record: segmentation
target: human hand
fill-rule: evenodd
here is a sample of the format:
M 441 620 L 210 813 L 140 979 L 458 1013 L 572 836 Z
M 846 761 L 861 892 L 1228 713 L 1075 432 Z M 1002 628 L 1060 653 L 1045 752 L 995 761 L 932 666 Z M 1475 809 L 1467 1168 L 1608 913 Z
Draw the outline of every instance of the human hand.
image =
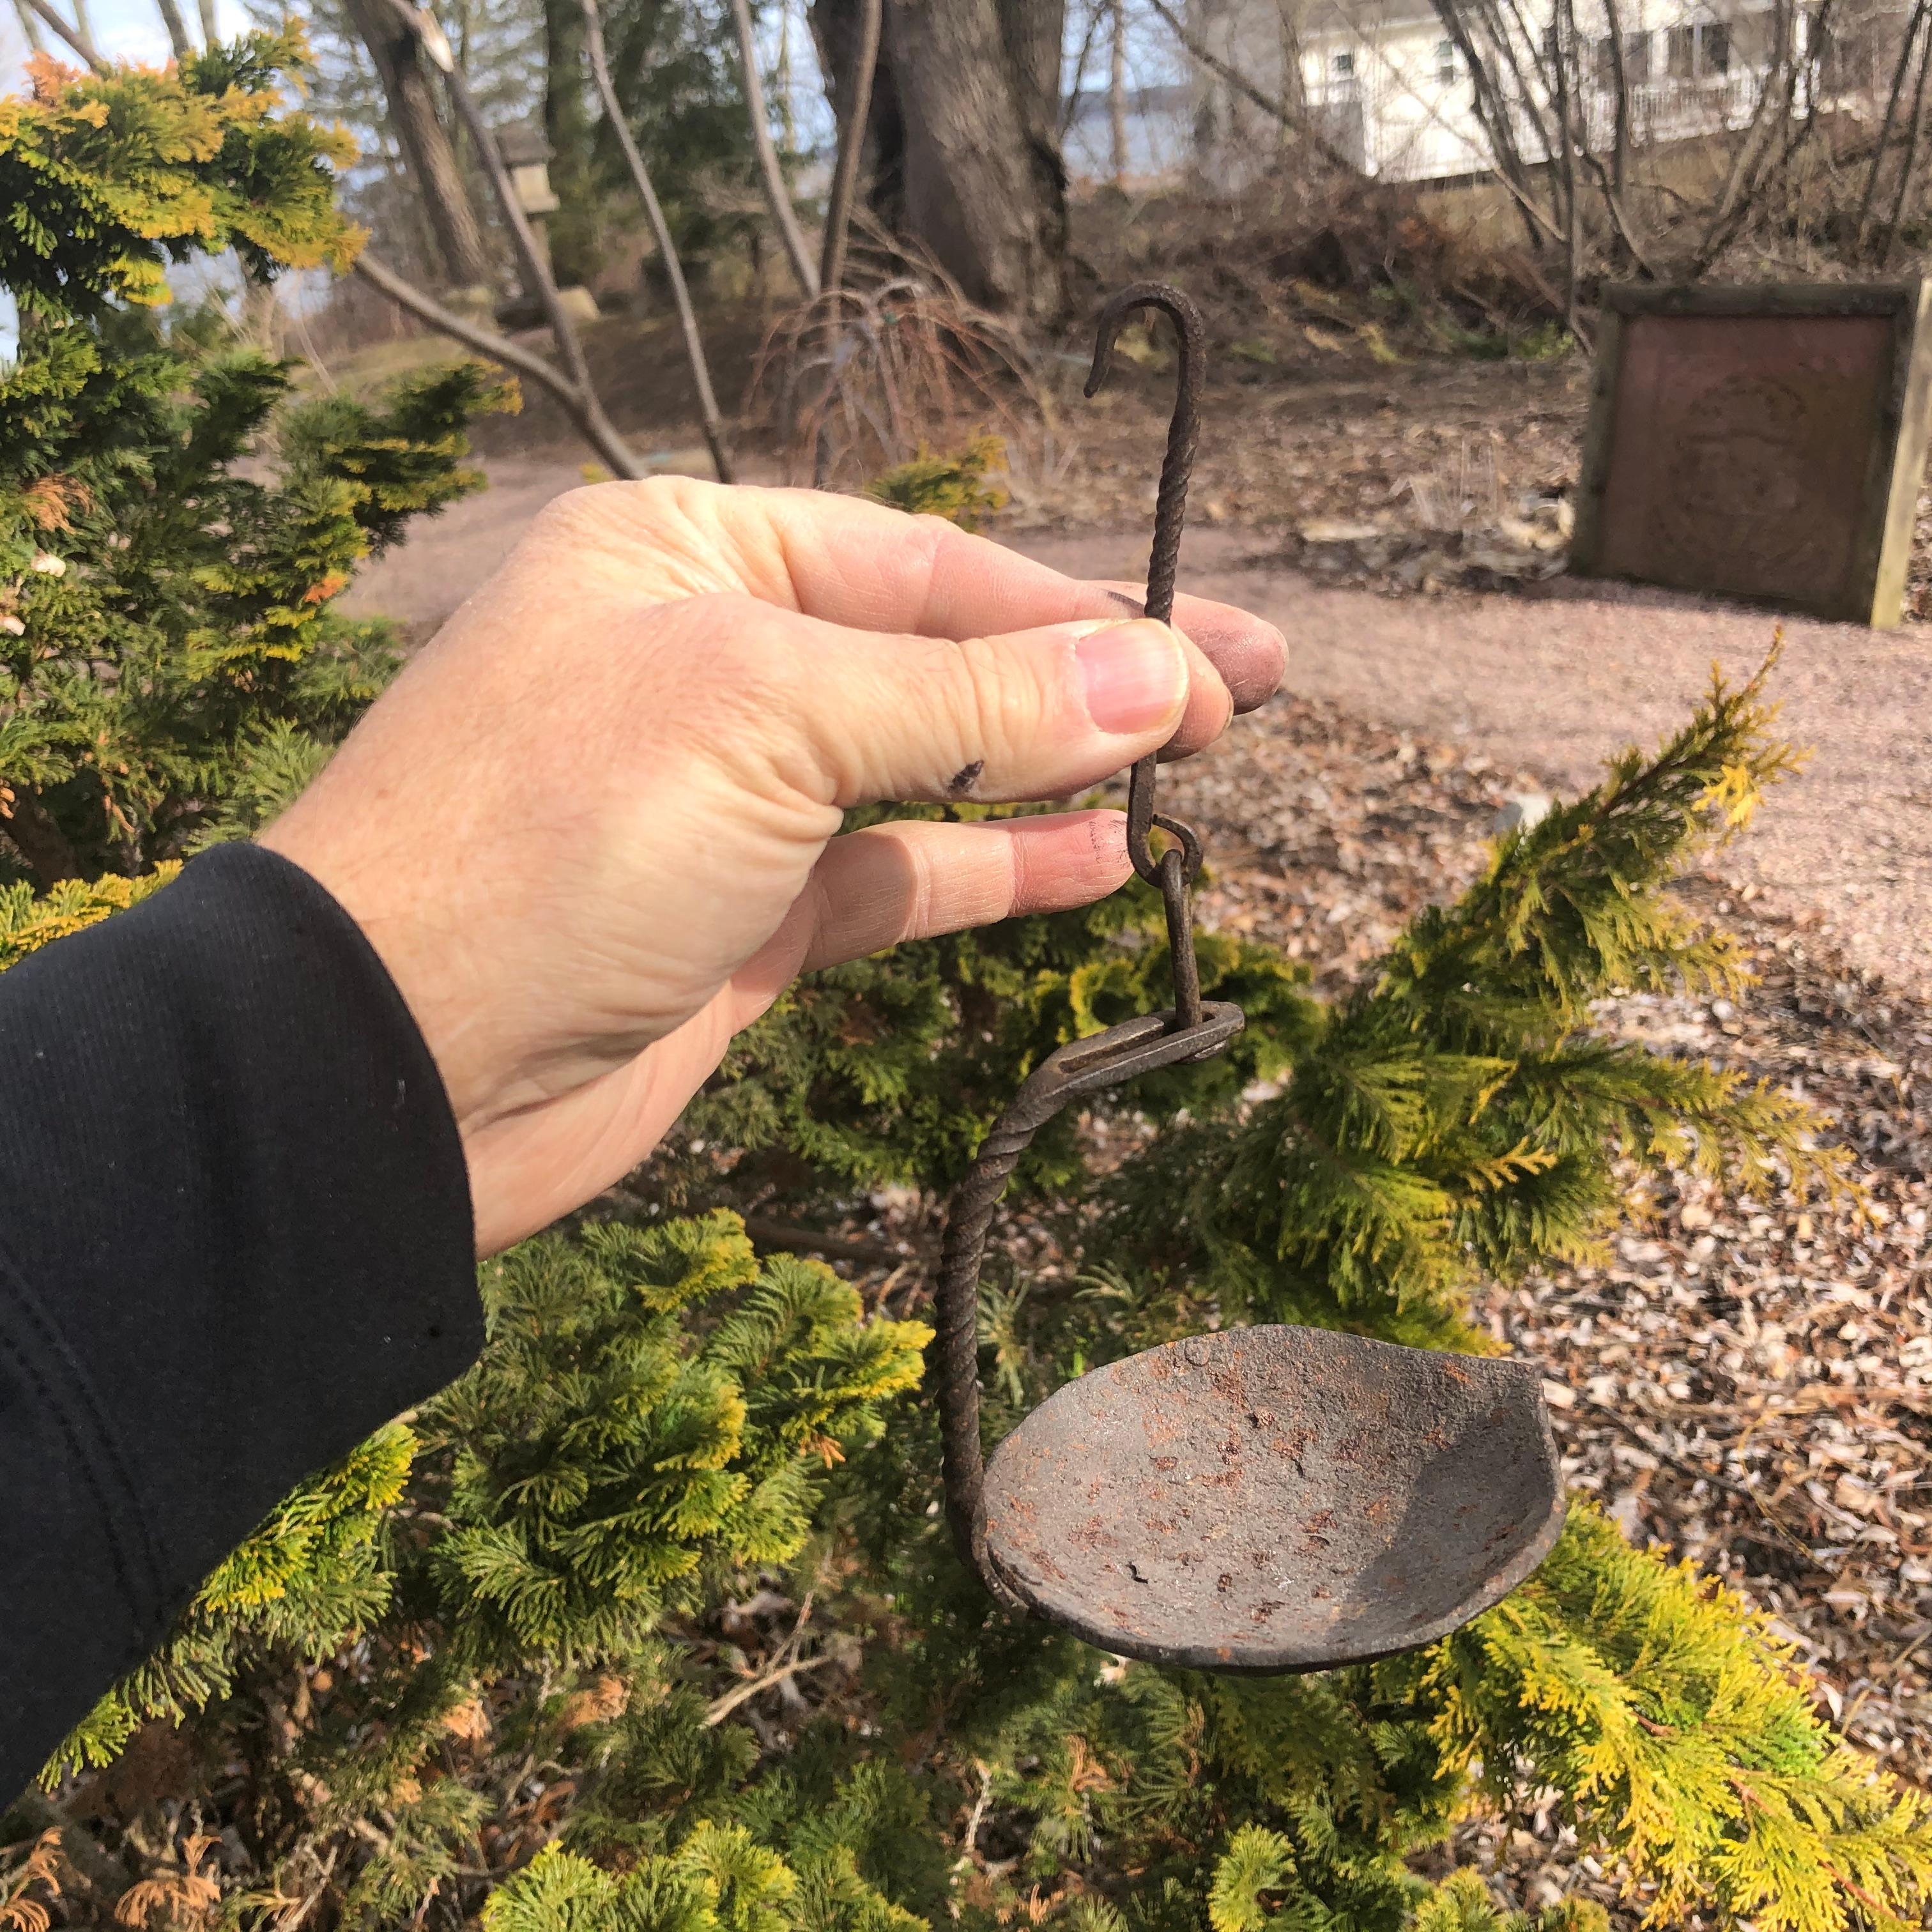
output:
M 358 923 L 400 988 L 442 1072 L 464 1140 L 482 1254 L 509 1244 L 596 1195 L 641 1161 L 718 1064 L 728 1043 L 799 974 L 920 937 L 1096 900 L 1129 877 L 1122 814 L 1078 811 L 994 824 L 891 824 L 837 836 L 844 808 L 878 800 L 1016 800 L 1072 795 L 1157 747 L 1196 751 L 1276 688 L 1285 651 L 1279 632 L 1231 608 L 1180 598 L 1173 630 L 1142 618 L 1120 588 L 1078 582 L 946 524 L 847 497 L 662 479 L 580 488 L 550 503 L 508 559 L 370 708 L 319 778 L 260 840 L 316 878 Z

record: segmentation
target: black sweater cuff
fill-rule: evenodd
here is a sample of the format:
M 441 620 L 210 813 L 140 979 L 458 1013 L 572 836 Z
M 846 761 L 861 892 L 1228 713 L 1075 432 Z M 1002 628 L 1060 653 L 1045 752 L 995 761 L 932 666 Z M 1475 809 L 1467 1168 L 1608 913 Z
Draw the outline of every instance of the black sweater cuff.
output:
M 295 1484 L 464 1370 L 482 1345 L 466 1168 L 436 1067 L 399 993 L 358 928 L 315 880 L 285 860 L 252 846 L 214 850 L 152 898 L 0 974 L 0 1810 L 111 1682 L 152 1648 L 203 1577 Z

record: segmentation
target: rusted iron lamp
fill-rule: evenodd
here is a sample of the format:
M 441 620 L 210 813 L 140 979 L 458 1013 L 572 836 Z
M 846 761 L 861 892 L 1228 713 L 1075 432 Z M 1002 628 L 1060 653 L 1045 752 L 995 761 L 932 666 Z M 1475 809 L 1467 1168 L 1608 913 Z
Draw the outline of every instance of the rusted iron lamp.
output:
M 1154 812 L 1156 760 L 1150 754 L 1130 774 L 1127 842 L 1136 870 L 1162 893 L 1177 1004 L 1064 1046 L 1040 1065 L 991 1132 L 950 1202 L 937 1304 L 947 1515 L 960 1553 L 1003 1606 L 1042 1616 L 1113 1653 L 1208 1670 L 1285 1673 L 1366 1660 L 1432 1641 L 1490 1606 L 1531 1573 L 1555 1543 L 1564 1512 L 1557 1459 L 1538 1375 L 1524 1364 L 1400 1347 L 1334 1331 L 1272 1324 L 1203 1334 L 1106 1365 L 1058 1390 L 983 1459 L 976 1353 L 978 1288 L 987 1233 L 1008 1178 L 1035 1132 L 1068 1104 L 1158 1067 L 1203 1059 L 1222 1049 L 1244 1023 L 1238 1006 L 1201 1000 L 1190 904 L 1202 848 L 1188 827 Z M 1166 313 L 1180 335 L 1179 388 L 1160 482 L 1146 613 L 1169 620 L 1204 369 L 1203 321 L 1190 297 L 1150 282 L 1126 288 L 1102 310 L 1088 394 L 1105 381 L 1120 326 L 1141 308 Z M 1150 835 L 1157 824 L 1172 841 L 1156 857 Z

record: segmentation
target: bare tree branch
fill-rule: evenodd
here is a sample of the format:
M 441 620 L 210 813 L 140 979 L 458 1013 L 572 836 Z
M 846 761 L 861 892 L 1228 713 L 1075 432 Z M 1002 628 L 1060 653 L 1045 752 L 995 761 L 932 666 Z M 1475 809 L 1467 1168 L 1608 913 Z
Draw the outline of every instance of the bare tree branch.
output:
M 1630 92 L 1623 29 L 1617 0 L 1604 0 L 1607 30 L 1612 82 L 1614 88 L 1612 147 L 1610 182 L 1613 214 L 1616 202 L 1627 193 L 1631 140 Z M 1621 215 L 1616 215 L 1620 233 L 1624 232 Z
M 1113 0 L 1095 0 L 1090 10 L 1070 86 L 1063 98 L 1057 128 L 1059 140 L 1064 145 L 1071 130 L 1084 86 L 1088 68 L 1102 22 L 1113 19 Z
M 748 0 L 730 0 L 741 56 L 747 106 L 761 182 L 767 205 L 794 277 L 805 298 L 812 299 L 819 293 L 818 274 L 796 215 L 771 136 L 758 60 Z
M 622 440 L 605 414 L 593 383 L 577 330 L 562 303 L 555 279 L 528 218 L 520 206 L 495 139 L 445 34 L 433 15 L 404 0 L 388 0 L 394 10 L 416 36 L 427 56 L 443 74 L 451 103 L 470 138 L 476 162 L 483 169 L 514 246 L 525 290 L 538 302 L 578 395 L 582 422 L 596 425 L 594 444 L 610 462 L 609 451 L 625 449 Z M 641 473 L 627 451 L 622 464 L 610 464 L 616 474 L 632 477 Z
M 586 410 L 582 394 L 561 371 L 532 351 L 446 308 L 364 250 L 354 269 L 387 298 L 431 328 L 485 356 L 531 378 L 557 399 L 586 440 L 616 476 L 633 481 L 648 474 L 601 413 Z
M 1322 158 L 1342 172 L 1359 177 L 1362 172 L 1352 159 L 1310 124 L 1306 117 L 1296 114 L 1288 104 L 1262 91 L 1235 68 L 1216 56 L 1164 0 L 1148 0 L 1149 4 L 1174 34 L 1189 56 L 1285 127 L 1306 139 Z
M 1856 248 L 1859 256 L 1864 253 L 1872 212 L 1886 150 L 1892 136 L 1906 74 L 1912 58 L 1916 40 L 1928 19 L 1927 0 L 1916 0 L 1893 74 L 1887 104 L 1874 147 L 1870 168 L 1859 206 Z
M 734 481 L 734 471 L 698 326 L 674 242 L 640 153 L 632 136 L 610 75 L 597 0 L 581 0 L 590 63 L 608 120 L 628 166 L 656 238 L 672 293 L 698 399 L 703 430 L 718 481 L 728 484 Z M 762 104 L 756 119 L 763 126 Z
M 1883 247 L 1878 256 L 1878 265 L 1882 268 L 1889 262 L 1908 202 L 1912 182 L 1912 170 L 1924 127 L 1924 114 L 1928 72 L 1932 72 L 1932 32 L 1924 37 L 1915 86 L 1906 148 L 1900 163 L 1896 191 Z
M 70 25 L 51 3 L 51 0 L 26 0 L 34 13 L 94 71 L 104 75 L 110 70 L 108 63 L 95 47 L 88 35 L 79 26 Z
M 856 181 L 870 110 L 883 23 L 883 0 L 862 0 L 858 43 L 851 73 L 851 88 L 841 128 L 838 152 L 827 208 L 819 277 L 820 292 L 836 293 L 842 282 Z
M 1690 264 L 1691 278 L 1700 278 L 1741 230 L 1773 168 L 1789 156 L 1788 144 L 1773 158 L 1780 124 L 1787 130 L 1804 124 L 1795 112 L 1800 68 L 1793 55 L 1793 28 L 1790 0 L 1776 0 L 1774 52 L 1748 127 L 1738 140 L 1710 220 Z M 1785 78 L 1778 113 L 1772 114 L 1774 76 L 1781 70 Z
M 1555 229 L 1534 200 L 1529 175 L 1510 124 L 1508 100 L 1496 74 L 1460 0 L 1432 0 L 1436 15 L 1468 66 L 1472 82 L 1474 111 L 1489 142 L 1495 177 L 1510 195 L 1521 214 L 1532 252 L 1540 252 L 1546 236 L 1553 236 Z
M 820 1653 L 806 1659 L 788 1659 L 775 1668 L 724 1693 L 707 1706 L 703 1724 L 706 1728 L 715 1727 L 733 1710 L 752 1698 L 796 1676 L 836 1660 L 830 1653 Z

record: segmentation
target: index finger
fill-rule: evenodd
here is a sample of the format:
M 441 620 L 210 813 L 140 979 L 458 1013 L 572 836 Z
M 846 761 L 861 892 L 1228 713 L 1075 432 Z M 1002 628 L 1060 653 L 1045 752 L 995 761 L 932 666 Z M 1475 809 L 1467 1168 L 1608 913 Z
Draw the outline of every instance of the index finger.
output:
M 641 483 L 608 484 L 572 494 L 571 502 L 612 514 L 597 518 L 604 533 L 662 539 L 666 518 L 685 520 L 704 540 L 680 558 L 680 587 L 688 594 L 734 590 L 846 628 L 956 639 L 1035 628 L 1067 621 L 1140 615 L 1140 592 L 1124 585 L 1078 580 L 933 516 L 916 516 L 863 499 L 821 491 L 723 486 L 690 478 L 658 478 Z M 1285 670 L 1286 641 L 1276 626 L 1231 605 L 1184 596 L 1177 599 L 1172 623 L 1208 658 L 1240 711 L 1252 710 L 1274 692 Z M 708 551 L 733 580 L 715 578 L 704 560 Z

